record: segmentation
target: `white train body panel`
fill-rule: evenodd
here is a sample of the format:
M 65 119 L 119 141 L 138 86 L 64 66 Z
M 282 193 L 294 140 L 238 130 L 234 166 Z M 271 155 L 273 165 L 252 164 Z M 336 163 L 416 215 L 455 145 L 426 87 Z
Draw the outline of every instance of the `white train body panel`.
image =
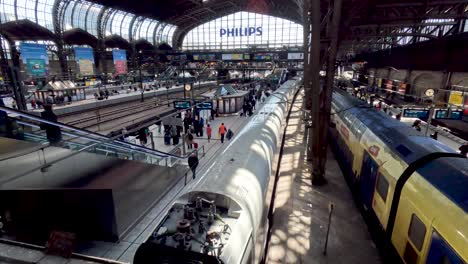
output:
M 202 175 L 197 176 L 198 180 L 180 196 L 174 208 L 168 213 L 176 216 L 167 216 L 154 232 L 158 233 L 162 226 L 174 226 L 168 218 L 177 218 L 181 213 L 181 206 L 185 204 L 184 210 L 203 197 L 207 201 L 215 201 L 216 207 L 224 209 L 218 211 L 221 219 L 224 219 L 207 226 L 210 231 L 198 233 L 196 226 L 206 224 L 206 215 L 210 211 L 205 207 L 197 212 L 195 218 L 192 222 L 192 231 L 189 236 L 197 241 L 204 239 L 205 235 L 223 227 L 229 226 L 229 232 L 214 232 L 222 236 L 222 243 L 220 251 L 212 250 L 213 246 L 200 245 L 188 246 L 186 250 L 213 256 L 221 263 L 248 263 L 261 256 L 253 256 L 258 232 L 267 222 L 262 222 L 268 213 L 267 200 L 267 191 L 272 173 L 275 155 L 278 153 L 287 113 L 294 95 L 298 88 L 300 80 L 296 79 L 286 82 L 279 88 L 262 104 L 258 104 L 259 109 L 257 114 L 253 116 L 242 130 L 236 134 L 232 140 L 225 142 L 226 146 Z M 168 239 L 164 245 L 172 244 L 172 240 Z M 162 243 L 160 238 L 152 243 Z M 200 260 L 201 256 L 197 257 L 191 258 Z

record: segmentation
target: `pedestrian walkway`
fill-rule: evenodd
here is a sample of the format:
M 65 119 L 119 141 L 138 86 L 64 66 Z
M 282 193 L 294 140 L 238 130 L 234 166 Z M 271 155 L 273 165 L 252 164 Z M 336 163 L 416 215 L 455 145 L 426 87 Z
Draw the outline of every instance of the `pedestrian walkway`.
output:
M 274 206 L 273 223 L 269 247 L 267 263 L 271 264 L 280 263 L 323 263 L 344 264 L 381 263 L 380 258 L 361 215 L 354 203 L 350 192 L 337 162 L 329 150 L 326 172 L 327 185 L 320 187 L 311 186 L 311 168 L 306 159 L 306 131 L 301 116 L 303 91 L 298 97 L 292 111 L 286 134 L 286 140 L 283 152 Z M 334 210 L 331 221 L 327 254 L 323 254 L 329 218 L 329 203 L 334 203 Z

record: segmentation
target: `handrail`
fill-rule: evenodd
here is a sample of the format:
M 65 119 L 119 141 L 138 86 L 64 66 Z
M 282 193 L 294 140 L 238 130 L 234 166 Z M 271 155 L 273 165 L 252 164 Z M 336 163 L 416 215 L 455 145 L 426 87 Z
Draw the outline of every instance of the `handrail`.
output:
M 176 158 L 183 158 L 181 157 L 157 150 L 153 150 L 134 144 L 123 141 L 115 139 L 122 135 L 118 135 L 114 137 L 107 137 L 90 131 L 84 130 L 68 125 L 58 122 L 49 121 L 41 118 L 37 116 L 19 111 L 6 107 L 0 106 L 0 110 L 33 120 L 35 121 L 44 123 L 66 129 L 77 133 L 78 134 L 82 133 L 86 135 L 80 135 L 80 137 L 91 139 L 88 135 L 87 137 L 86 134 L 95 136 L 104 140 L 99 143 L 109 143 L 105 141 L 113 140 L 119 144 L 126 145 L 130 148 L 135 148 L 140 150 L 149 154 L 160 156 L 162 157 L 169 156 Z

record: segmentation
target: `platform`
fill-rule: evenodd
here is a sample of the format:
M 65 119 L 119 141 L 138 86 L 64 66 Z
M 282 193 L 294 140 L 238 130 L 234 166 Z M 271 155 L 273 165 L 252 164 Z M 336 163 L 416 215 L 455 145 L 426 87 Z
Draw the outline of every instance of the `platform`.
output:
M 382 263 L 377 251 L 358 208 L 354 204 L 353 199 L 337 162 L 329 149 L 326 173 L 327 185 L 320 187 L 311 186 L 311 167 L 306 161 L 306 133 L 301 113 L 303 92 L 298 97 L 293 109 L 287 130 L 286 139 L 279 175 L 274 211 L 273 224 L 268 252 L 267 263 L 325 263 L 342 264 Z M 332 217 L 328 245 L 327 255 L 323 256 L 329 214 L 328 203 L 334 203 L 335 210 Z
M 89 99 L 73 102 L 69 104 L 58 105 L 54 105 L 54 113 L 59 116 L 88 110 L 117 104 L 124 103 L 141 99 L 141 91 L 133 91 L 128 93 L 124 93 L 121 91 L 123 93 L 116 95 L 110 95 L 108 99 L 98 100 L 91 96 L 87 97 Z M 164 88 L 160 88 L 157 90 L 145 91 L 143 94 L 144 98 L 151 98 L 155 96 L 165 96 L 169 91 L 169 94 L 183 91 L 183 85 L 175 85 L 168 89 Z M 200 82 L 201 87 L 205 87 L 209 85 L 216 85 L 216 82 L 211 81 L 209 82 Z M 38 108 L 31 111 L 38 114 L 44 110 L 40 108 Z M 195 92 L 198 88 L 198 83 L 194 85 Z

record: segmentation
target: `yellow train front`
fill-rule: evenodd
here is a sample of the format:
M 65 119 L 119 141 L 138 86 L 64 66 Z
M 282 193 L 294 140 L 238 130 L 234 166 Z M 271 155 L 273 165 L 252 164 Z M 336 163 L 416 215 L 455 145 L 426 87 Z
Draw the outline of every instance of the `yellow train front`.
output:
M 347 181 L 354 195 L 356 202 L 361 208 L 372 232 L 385 255 L 386 260 L 396 260 L 408 264 L 424 263 L 433 264 L 467 264 L 468 257 L 468 160 L 445 145 L 430 138 L 381 112 L 376 111 L 366 103 L 337 90 L 333 95 L 332 108 L 331 145 L 340 162 Z

